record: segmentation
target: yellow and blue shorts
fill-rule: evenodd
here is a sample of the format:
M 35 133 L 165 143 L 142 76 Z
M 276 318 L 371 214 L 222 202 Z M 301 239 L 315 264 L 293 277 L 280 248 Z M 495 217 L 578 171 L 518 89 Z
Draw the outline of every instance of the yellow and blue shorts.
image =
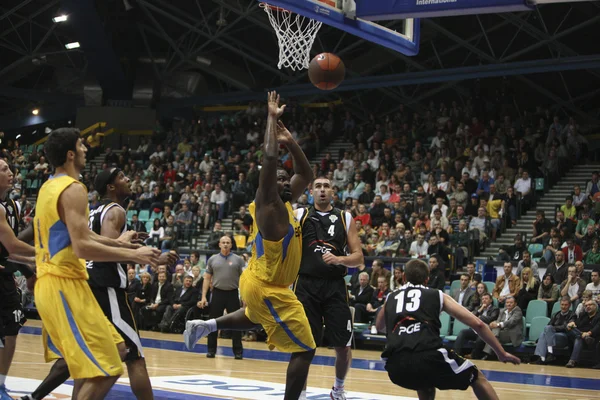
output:
M 304 308 L 290 288 L 270 285 L 257 279 L 250 271 L 245 271 L 240 278 L 240 295 L 246 303 L 245 315 L 254 323 L 261 325 L 267 334 L 267 343 L 270 349 L 276 348 L 281 351 L 290 353 L 310 351 L 314 350 L 316 346 Z
M 87 282 L 83 280 L 63 278 L 51 275 L 45 275 L 37 280 L 35 290 L 37 308 L 43 323 L 44 328 L 43 332 L 44 350 L 46 361 L 51 361 L 60 358 L 64 358 L 68 366 L 72 379 L 83 379 L 107 376 L 120 376 L 123 372 L 122 364 L 117 346 L 123 339 L 106 317 L 95 299 Z

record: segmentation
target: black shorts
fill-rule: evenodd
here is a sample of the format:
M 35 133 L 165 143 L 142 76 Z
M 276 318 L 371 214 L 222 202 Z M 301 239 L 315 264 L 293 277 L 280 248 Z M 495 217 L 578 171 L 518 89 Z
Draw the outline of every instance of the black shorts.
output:
M 324 336 L 331 347 L 345 347 L 351 345 L 352 333 L 353 329 L 351 312 L 348 303 L 348 298 L 345 280 L 341 278 L 335 280 L 311 277 L 306 275 L 300 275 L 294 286 L 295 293 L 299 300 L 303 304 L 316 344 L 320 346 Z M 325 334 L 323 336 L 323 324 L 325 327 Z
M 10 299 L 6 299 L 5 296 L 0 295 L 0 338 L 4 338 L 6 336 L 16 336 L 27 320 L 22 308 L 20 296 L 20 289 L 17 293 L 18 298 Z
M 129 351 L 124 361 L 132 361 L 144 357 L 140 338 L 131 309 L 127 300 L 127 295 L 125 289 L 103 288 L 91 287 L 92 291 L 101 308 L 106 316 L 113 324 L 124 340 L 126 346 Z
M 478 377 L 478 369 L 473 363 L 444 348 L 436 350 L 412 353 L 407 352 L 395 353 L 387 360 L 385 367 L 392 382 L 401 387 L 414 390 L 428 389 L 434 387 L 441 390 L 466 390 Z

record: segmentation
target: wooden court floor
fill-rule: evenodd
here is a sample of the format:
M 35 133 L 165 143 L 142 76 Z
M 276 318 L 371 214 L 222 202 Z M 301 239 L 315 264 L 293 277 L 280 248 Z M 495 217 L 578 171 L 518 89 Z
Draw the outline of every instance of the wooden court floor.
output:
M 142 332 L 144 348 L 148 368 L 154 387 L 177 392 L 182 395 L 167 398 L 214 399 L 218 398 L 255 399 L 262 398 L 255 387 L 247 388 L 247 393 L 243 389 L 244 381 L 239 382 L 235 379 L 249 380 L 258 387 L 268 388 L 271 384 L 281 388 L 285 380 L 287 357 L 281 353 L 269 351 L 264 343 L 244 343 L 245 351 L 244 360 L 233 360 L 229 340 L 220 339 L 218 353 L 216 359 L 207 359 L 205 355 L 205 338 L 196 347 L 196 352 L 184 351 L 181 335 L 172 335 L 149 332 Z M 514 366 L 492 362 L 476 361 L 477 366 L 490 378 L 501 399 L 537 400 L 542 399 L 600 399 L 600 374 L 597 370 L 577 368 L 567 369 L 563 367 L 527 365 Z M 402 389 L 389 382 L 386 371 L 382 371 L 379 351 L 353 350 L 354 363 L 346 381 L 346 390 L 363 393 L 360 399 L 403 398 L 407 399 L 416 398 L 416 392 Z M 44 364 L 39 321 L 29 321 L 18 339 L 17 350 L 9 376 L 42 380 L 50 369 L 50 364 Z M 319 349 L 309 374 L 309 388 L 321 389 L 323 393 L 331 387 L 334 379 L 334 369 L 332 365 L 333 350 Z M 195 398 L 191 393 L 198 393 L 191 382 L 197 377 L 211 381 L 219 390 L 201 391 Z M 468 399 L 475 398 L 471 392 L 450 391 L 438 392 L 437 399 Z M 284 397 L 271 392 L 265 398 L 277 399 Z M 163 383 L 174 377 L 176 384 Z M 328 397 L 314 395 L 314 399 L 324 399 Z M 185 388 L 189 382 L 193 391 Z M 124 395 L 118 399 L 134 398 Z M 122 391 L 128 389 L 124 381 Z M 182 397 L 185 393 L 192 397 Z M 225 389 L 231 389 L 228 395 Z M 10 389 L 10 379 L 7 384 Z

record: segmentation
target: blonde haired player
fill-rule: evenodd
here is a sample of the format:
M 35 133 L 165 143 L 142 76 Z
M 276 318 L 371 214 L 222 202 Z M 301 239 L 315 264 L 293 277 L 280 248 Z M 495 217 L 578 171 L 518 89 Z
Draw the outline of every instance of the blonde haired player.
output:
M 260 323 L 268 335 L 267 343 L 270 347 L 292 353 L 287 372 L 285 395 L 285 400 L 297 400 L 302 391 L 316 347 L 304 308 L 290 288 L 298 273 L 302 250 L 302 236 L 300 222 L 295 218 L 291 203 L 301 195 L 312 180 L 313 174 L 308 160 L 289 132 L 278 119 L 283 113 L 285 106 L 279 106 L 279 97 L 274 91 L 268 94 L 268 118 L 265 136 L 263 162 L 255 200 L 250 206 L 250 212 L 254 220 L 253 228 L 254 242 L 251 259 L 240 279 L 240 293 L 248 307 L 219 318 L 206 321 L 196 320 L 187 322 L 184 337 L 186 347 L 190 350 L 199 339 L 219 329 L 238 330 L 250 330 Z M 292 155 L 296 174 L 290 179 L 286 171 L 277 168 L 279 144 L 285 145 Z
M 156 264 L 161 251 L 132 244 L 125 240 L 111 239 L 93 233 L 88 226 L 89 211 L 86 187 L 77 180 L 85 164 L 87 151 L 77 128 L 61 128 L 51 132 L 44 148 L 49 161 L 55 169 L 55 175 L 42 186 L 38 195 L 34 226 L 37 273 L 38 279 L 35 288 L 36 304 L 48 336 L 45 344 L 51 343 L 55 351 L 62 355 L 75 382 L 73 397 L 79 400 L 103 399 L 123 371 L 119 351 L 125 351 L 123 340 L 106 317 L 100 317 L 102 312 L 87 283 L 88 275 L 84 260 L 115 261 L 129 260 L 142 264 Z

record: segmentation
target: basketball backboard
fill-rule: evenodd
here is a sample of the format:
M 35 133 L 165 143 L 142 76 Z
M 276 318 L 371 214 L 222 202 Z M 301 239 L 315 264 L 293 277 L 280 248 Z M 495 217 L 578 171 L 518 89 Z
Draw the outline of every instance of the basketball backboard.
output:
M 416 55 L 419 49 L 420 27 L 419 19 L 405 18 L 401 27 L 398 31 L 390 29 L 380 24 L 360 18 L 355 17 L 355 2 L 348 0 L 268 0 L 265 2 L 274 7 L 278 7 L 323 23 L 329 25 L 358 37 L 410 56 Z M 373 4 L 380 0 L 368 0 Z

